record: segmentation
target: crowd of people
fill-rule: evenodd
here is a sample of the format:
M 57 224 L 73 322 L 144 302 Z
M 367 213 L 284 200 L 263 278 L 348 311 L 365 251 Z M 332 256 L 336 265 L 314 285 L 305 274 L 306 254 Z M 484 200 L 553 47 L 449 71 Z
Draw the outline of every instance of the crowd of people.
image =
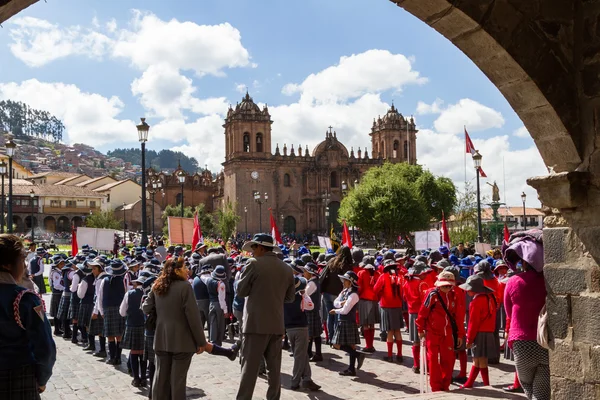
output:
M 445 246 L 410 256 L 386 247 L 367 255 L 362 249 L 343 246 L 336 252 L 312 253 L 304 245 L 292 251 L 266 234 L 257 234 L 239 246 L 211 248 L 202 242 L 188 250 L 180 246 L 165 247 L 162 241 L 147 247 L 122 248 L 118 257 L 109 258 L 84 245 L 75 257 L 57 253 L 51 256 L 50 283 L 51 299 L 48 313 L 54 320 L 54 333 L 114 367 L 126 362 L 134 387 L 148 387 L 149 399 L 185 399 L 186 377 L 193 355 L 205 352 L 233 360 L 240 356 L 241 374 L 237 400 L 251 399 L 259 375 L 268 377 L 267 399 L 279 399 L 282 350 L 289 350 L 293 358 L 290 390 L 320 391 L 321 387 L 313 379 L 311 364 L 323 362 L 323 343 L 348 355 L 348 366 L 338 374 L 353 377 L 363 368 L 365 358 L 374 356 L 376 331 L 386 346 L 383 362 L 403 364 L 403 334 L 408 334 L 413 359 L 412 372 L 427 377 L 431 391 L 448 391 L 452 382 L 462 383 L 461 389 L 472 389 L 480 376 L 483 385 L 490 385 L 488 365 L 498 364 L 502 356 L 515 360 L 516 370 L 514 383 L 504 389 L 511 391 L 524 391 L 529 399 L 548 399 L 551 393 L 547 350 L 536 341 L 538 317 L 546 299 L 541 231 L 530 231 L 514 236 L 504 248 L 484 254 L 470 254 L 462 244 L 451 250 Z M 19 238 L 0 234 L 0 272 L 0 307 L 17 311 L 0 316 L 11 330 L 0 333 L 0 344 L 20 343 L 19 369 L 2 369 L 16 364 L 0 363 L 0 396 L 15 390 L 30 390 L 32 398 L 38 398 L 50 376 L 56 353 L 50 327 L 37 293 L 42 292 L 45 250 L 39 247 L 27 255 Z M 6 377 L 26 378 L 27 388 L 16 387 Z M 234 343 L 231 347 L 223 347 L 227 337 Z M 124 362 L 121 349 L 130 350 Z M 452 376 L 458 361 L 458 375 Z M 469 353 L 473 360 L 468 371 Z

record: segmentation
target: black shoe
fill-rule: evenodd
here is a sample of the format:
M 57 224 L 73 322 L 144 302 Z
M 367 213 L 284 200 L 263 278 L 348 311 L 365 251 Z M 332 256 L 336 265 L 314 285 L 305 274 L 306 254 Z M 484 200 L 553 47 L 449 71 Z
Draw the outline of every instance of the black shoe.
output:
M 299 389 L 300 387 L 300 385 L 293 385 L 289 388 L 294 391 L 295 391 Z
M 361 369 L 362 366 L 366 357 L 367 356 L 363 353 L 359 352 L 357 356 L 357 369 Z
M 309 382 L 305 382 L 303 385 L 304 388 L 309 390 L 310 391 L 318 391 L 322 388 L 320 387 L 322 386 L 318 385 L 312 381 L 307 381 Z
M 285 341 L 282 345 L 282 349 L 285 350 L 289 350 L 291 347 L 289 343 L 285 343 Z
M 116 365 L 116 360 L 111 358 L 107 360 L 106 363 L 106 364 L 111 365 Z
M 259 368 L 259 376 L 266 376 L 267 374 L 267 370 L 265 368 L 261 368 L 260 370 Z
M 105 358 L 107 357 L 107 355 L 106 351 L 101 351 L 97 352 L 94 352 L 93 355 L 94 357 Z
M 146 387 L 147 385 L 147 381 L 146 379 L 142 379 L 140 380 L 140 384 L 142 387 Z
M 392 357 L 384 356 L 381 358 L 385 361 L 389 362 L 393 362 L 393 355 Z
M 62 338 L 66 340 L 72 339 L 72 334 L 70 333 L 63 333 Z
M 95 351 L 95 345 L 93 344 L 88 344 L 88 346 L 84 347 L 83 350 L 86 351 Z
M 361 351 L 365 353 L 374 353 L 376 351 L 374 347 L 366 347 L 368 348 L 363 348 Z
M 236 342 L 230 349 L 231 350 L 231 354 L 228 358 L 232 361 L 234 361 L 237 357 L 239 353 L 240 349 Z
M 117 366 L 121 365 L 122 361 L 120 357 L 118 359 L 117 357 L 114 361 L 114 364 L 113 365 Z
M 73 336 L 71 342 L 74 344 L 78 344 L 78 339 L 76 334 L 74 335 Z
M 310 362 L 322 362 L 323 360 L 323 356 L 320 354 L 315 354 L 311 359 L 310 357 Z
M 396 362 L 398 363 L 402 363 L 403 361 L 403 356 L 396 356 Z
M 141 383 L 140 379 L 136 378 L 135 377 L 131 383 L 132 386 L 136 387 L 140 387 L 142 386 Z
M 457 377 L 453 378 L 453 382 L 462 384 L 466 383 L 467 379 L 466 375 L 465 377 Z
M 56 331 L 56 330 L 52 333 L 56 336 L 61 336 L 65 333 L 62 331 Z
M 127 371 L 128 375 L 133 376 L 132 370 L 129 366 L 127 369 Z
M 418 367 L 413 366 L 412 369 L 413 373 L 418 374 L 420 374 L 420 368 Z
M 356 376 L 356 374 L 355 370 L 347 369 L 343 371 L 341 371 L 339 373 L 339 375 L 344 376 Z

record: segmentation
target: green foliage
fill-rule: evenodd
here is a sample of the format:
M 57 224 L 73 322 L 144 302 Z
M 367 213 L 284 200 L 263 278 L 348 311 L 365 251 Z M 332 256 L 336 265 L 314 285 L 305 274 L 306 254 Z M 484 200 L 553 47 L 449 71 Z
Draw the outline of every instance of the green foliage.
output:
M 461 242 L 464 243 L 472 243 L 476 242 L 478 234 L 477 229 L 477 194 L 469 182 L 467 183 L 464 192 L 458 194 L 456 205 L 454 208 L 453 219 L 450 223 L 449 232 L 451 243 L 456 244 Z
M 8 100 L 0 102 L 0 131 L 12 132 L 17 138 L 36 137 L 54 141 L 57 142 L 62 140 L 62 136 L 64 129 L 63 123 L 57 118 L 46 111 L 34 109 L 24 103 Z
M 198 168 L 198 162 L 195 158 L 191 158 L 180 152 L 176 152 L 169 150 L 162 150 L 158 152 L 154 150 L 150 150 L 146 149 L 146 159 L 147 167 L 150 166 L 158 170 L 165 169 L 177 169 L 179 161 L 183 170 L 190 172 L 196 172 Z M 135 165 L 141 165 L 141 149 L 137 148 L 121 149 L 120 148 L 107 152 L 107 156 L 119 158 L 126 162 L 130 162 Z
M 230 202 L 227 202 L 222 209 L 218 209 L 215 214 L 216 214 L 217 224 L 217 229 L 220 234 L 222 239 L 226 241 L 227 240 L 232 237 L 237 225 L 242 218 L 236 213 L 235 209 L 236 209 L 235 205 Z
M 109 229 L 114 229 L 118 230 L 123 228 L 123 224 L 122 220 L 116 219 L 114 213 L 108 210 L 106 211 L 102 211 L 98 213 L 87 216 L 85 222 L 86 227 L 98 228 Z
M 201 228 L 204 235 L 210 235 L 214 233 L 215 225 L 213 216 L 205 211 L 205 204 L 200 204 L 194 208 L 190 207 L 184 207 L 184 218 L 194 218 L 195 211 L 197 211 Z M 168 216 L 181 217 L 181 204 L 175 206 L 171 205 L 167 205 L 162 216 L 164 224 L 163 225 L 163 234 L 168 237 Z
M 340 220 L 345 219 L 349 225 L 357 226 L 363 233 L 383 238 L 386 243 L 395 243 L 398 236 L 407 234 L 414 231 L 427 229 L 432 218 L 441 218 L 441 211 L 451 211 L 456 202 L 455 187 L 449 179 L 434 176 L 428 171 L 424 171 L 421 166 L 415 165 L 386 163 L 382 166 L 370 169 L 363 177 L 359 185 L 351 189 L 346 197 L 342 201 L 339 213 Z

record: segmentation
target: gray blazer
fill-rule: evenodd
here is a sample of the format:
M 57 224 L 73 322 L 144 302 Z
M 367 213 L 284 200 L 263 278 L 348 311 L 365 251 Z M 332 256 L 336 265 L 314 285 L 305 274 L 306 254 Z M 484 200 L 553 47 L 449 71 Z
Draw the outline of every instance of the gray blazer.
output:
M 289 266 L 278 258 L 273 252 L 268 252 L 263 257 L 249 259 L 237 285 L 237 296 L 246 297 L 243 322 L 243 333 L 266 334 L 285 334 L 284 319 L 284 303 L 290 303 L 294 301 L 295 295 L 294 279 Z
M 166 295 L 160 296 L 151 291 L 142 306 L 143 312 L 148 315 L 155 309 L 157 318 L 154 346 L 155 351 L 161 351 L 177 353 L 195 353 L 198 347 L 207 345 L 202 323 L 192 287 L 187 281 L 173 281 Z

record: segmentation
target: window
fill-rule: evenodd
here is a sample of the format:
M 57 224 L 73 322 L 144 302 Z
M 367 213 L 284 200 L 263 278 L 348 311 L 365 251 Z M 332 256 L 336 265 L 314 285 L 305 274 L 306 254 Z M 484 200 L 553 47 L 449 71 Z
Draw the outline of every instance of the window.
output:
M 21 206 L 25 207 L 30 205 L 29 203 L 29 199 L 22 199 L 21 202 Z
M 73 200 L 67 200 L 66 203 L 66 207 L 77 207 L 77 202 Z
M 15 201 L 14 201 L 16 206 L 20 206 L 21 204 L 21 200 L 19 199 L 15 199 Z
M 38 207 L 38 199 L 34 199 L 33 202 L 34 207 Z
M 263 152 L 263 138 L 262 133 L 257 133 L 256 136 L 256 152 Z
M 250 152 L 250 137 L 249 133 L 245 132 L 243 136 L 243 151 L 246 152 Z
M 330 177 L 330 187 L 333 188 L 337 188 L 338 186 L 338 182 L 337 173 L 336 171 L 332 171 Z
M 283 178 L 284 184 L 285 187 L 289 187 L 291 186 L 290 179 L 290 175 L 286 173 L 285 175 L 284 173 L 284 180 Z
M 89 207 L 92 208 L 96 208 L 96 201 L 90 201 L 89 203 Z
M 61 207 L 61 201 L 59 200 L 51 200 L 50 202 L 50 206 L 53 207 L 57 207 L 55 208 Z
M 397 140 L 395 140 L 393 144 L 393 158 L 397 158 L 398 157 L 399 141 Z
M 537 226 L 537 218 L 535 217 L 531 217 L 529 222 L 531 226 Z

